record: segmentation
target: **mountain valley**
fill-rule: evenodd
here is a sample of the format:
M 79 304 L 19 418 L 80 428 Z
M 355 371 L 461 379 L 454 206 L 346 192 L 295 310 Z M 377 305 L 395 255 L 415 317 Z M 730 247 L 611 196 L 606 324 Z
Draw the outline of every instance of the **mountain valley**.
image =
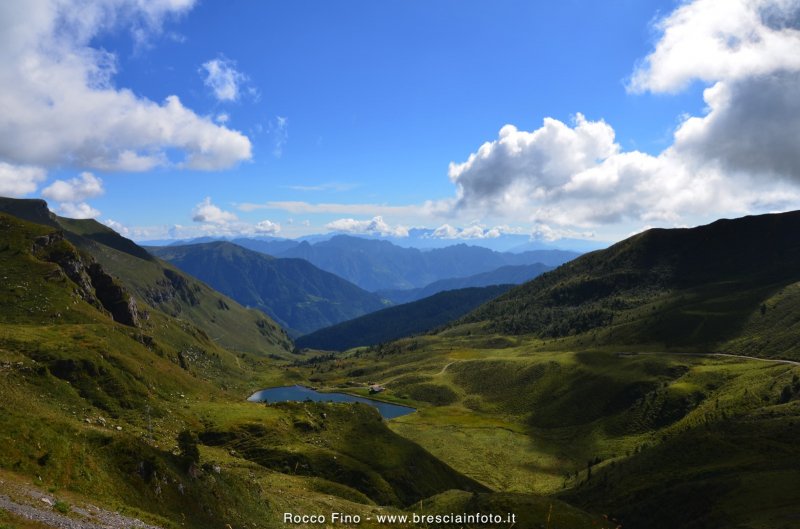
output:
M 503 496 L 451 467 L 414 443 L 394 433 L 372 408 L 364 405 L 289 403 L 265 406 L 244 401 L 255 389 L 304 381 L 301 366 L 320 357 L 292 352 L 291 341 L 270 318 L 248 309 L 150 256 L 134 244 L 92 221 L 73 221 L 51 215 L 42 201 L 4 201 L 1 216 L 0 262 L 6 286 L 0 299 L 0 422 L 0 440 L 9 448 L 0 454 L 0 479 L 17 491 L 33 486 L 54 499 L 56 507 L 68 515 L 95 503 L 166 529 L 187 524 L 196 527 L 280 527 L 282 512 L 343 512 L 371 519 L 359 527 L 387 526 L 374 520 L 378 514 L 402 514 L 411 503 L 424 502 L 427 512 L 447 511 L 455 506 L 500 504 L 525 516 L 541 518 L 555 504 L 555 519 L 571 520 L 578 527 L 595 527 L 601 519 L 562 502 L 529 495 Z M 127 318 L 114 309 L 118 299 L 128 307 Z M 3 523 L 22 524 L 18 515 L 4 515 Z M 24 498 L 13 494 L 10 505 L 24 506 Z M 231 326 L 227 334 L 212 335 L 217 326 Z M 224 320 L 233 311 L 234 321 Z
M 359 527 L 385 527 L 377 515 L 472 511 L 515 512 L 524 526 L 645 528 L 689 527 L 793 528 L 800 476 L 797 438 L 800 433 L 800 367 L 796 363 L 795 305 L 798 297 L 800 247 L 795 213 L 743 218 L 687 230 L 650 231 L 575 259 L 522 285 L 449 291 L 362 317 L 380 319 L 359 329 L 355 320 L 339 324 L 343 338 L 398 326 L 402 335 L 338 353 L 298 348 L 274 320 L 217 292 L 94 221 L 76 221 L 51 215 L 42 201 L 2 201 L 0 255 L 5 285 L 0 301 L 0 392 L 2 411 L 0 479 L 52 495 L 67 513 L 91 501 L 161 527 L 282 527 L 282 512 L 342 512 L 363 517 Z M 414 413 L 384 421 L 370 405 L 298 402 L 257 405 L 244 400 L 257 389 L 298 383 L 368 397 L 378 384 L 382 400 L 416 408 Z M 487 301 L 465 315 L 451 314 L 432 331 L 403 328 L 403 310 L 423 316 L 425 303 L 443 311 L 445 296 L 485 289 Z M 210 243 L 215 251 L 235 257 L 243 251 L 230 243 Z M 10 513 L 2 523 L 21 524 Z

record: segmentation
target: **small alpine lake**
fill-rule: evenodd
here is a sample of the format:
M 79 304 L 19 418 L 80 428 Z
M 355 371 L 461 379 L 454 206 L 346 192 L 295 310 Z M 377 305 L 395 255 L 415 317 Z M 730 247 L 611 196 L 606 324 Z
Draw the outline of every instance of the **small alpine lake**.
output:
M 293 386 L 275 387 L 257 391 L 246 400 L 253 402 L 264 402 L 271 403 L 291 401 L 296 402 L 311 401 L 334 402 L 360 402 L 377 408 L 383 418 L 390 419 L 413 413 L 415 408 L 380 401 L 337 392 L 325 393 L 303 386 L 295 385 Z

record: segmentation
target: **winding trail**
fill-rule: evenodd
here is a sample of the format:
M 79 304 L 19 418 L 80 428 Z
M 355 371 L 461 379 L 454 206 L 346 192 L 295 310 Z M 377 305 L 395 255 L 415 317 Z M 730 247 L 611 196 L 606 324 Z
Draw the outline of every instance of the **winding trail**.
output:
M 441 375 L 445 373 L 448 368 L 455 363 L 460 362 L 457 360 L 455 361 L 453 361 L 445 365 L 437 374 L 437 375 Z
M 678 355 L 689 356 L 722 357 L 743 359 L 750 360 L 787 365 L 800 366 L 800 361 L 795 361 L 783 359 L 764 358 L 726 353 L 695 353 L 677 352 L 663 351 L 661 352 L 625 352 L 619 354 L 632 356 L 641 355 Z

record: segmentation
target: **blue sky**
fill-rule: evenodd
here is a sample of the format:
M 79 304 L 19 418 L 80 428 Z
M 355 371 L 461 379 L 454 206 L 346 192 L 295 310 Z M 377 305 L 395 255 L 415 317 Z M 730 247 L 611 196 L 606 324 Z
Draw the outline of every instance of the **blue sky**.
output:
M 687 2 L 634 0 L 534 2 L 417 1 L 155 2 L 148 8 L 127 0 L 106 0 L 89 7 L 64 0 L 40 0 L 2 18 L 29 32 L 3 42 L 7 59 L 22 66 L 30 54 L 63 67 L 44 88 L 31 75 L 31 90 L 17 96 L 8 77 L 0 106 L 39 105 L 50 120 L 21 117 L 0 124 L 0 136 L 42 138 L 42 148 L 26 143 L 0 150 L 0 194 L 46 197 L 54 210 L 67 216 L 93 216 L 137 239 L 237 233 L 295 236 L 332 230 L 400 235 L 409 227 L 440 228 L 439 237 L 490 237 L 503 232 L 530 234 L 535 238 L 584 237 L 612 241 L 649 226 L 685 226 L 733 215 L 796 208 L 796 165 L 788 148 L 777 154 L 790 158 L 776 169 L 737 160 L 735 144 L 749 140 L 720 133 L 767 118 L 736 114 L 703 89 L 748 96 L 748 88 L 768 74 L 796 78 L 797 65 L 784 55 L 797 41 L 796 28 L 770 26 L 757 15 L 776 4 L 779 18 L 796 21 L 798 10 L 792 2 L 744 0 L 724 5 L 737 24 L 725 21 L 723 3 L 706 0 Z M 783 41 L 785 47 L 753 44 L 751 49 L 772 71 L 750 64 L 737 40 L 756 31 Z M 788 101 L 775 111 L 797 123 L 797 106 Z M 685 67 L 687 42 L 697 51 L 697 63 Z M 62 81 L 66 89 L 49 94 Z M 722 34 L 727 47 L 715 46 Z

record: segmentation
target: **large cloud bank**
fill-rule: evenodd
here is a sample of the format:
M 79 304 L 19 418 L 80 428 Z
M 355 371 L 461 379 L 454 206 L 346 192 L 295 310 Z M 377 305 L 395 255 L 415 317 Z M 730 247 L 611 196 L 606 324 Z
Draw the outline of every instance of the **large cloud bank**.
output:
M 661 36 L 650 54 L 634 70 L 628 86 L 630 92 L 669 93 L 679 91 L 695 81 L 708 84 L 703 96 L 707 107 L 704 115 L 686 117 L 675 130 L 673 144 L 658 155 L 620 149 L 611 125 L 601 120 L 591 121 L 578 113 L 572 124 L 548 118 L 539 129 L 524 132 L 509 124 L 501 129 L 497 139 L 485 143 L 464 162 L 450 164 L 449 175 L 457 189 L 454 209 L 467 212 L 473 211 L 561 226 L 593 226 L 626 222 L 681 222 L 687 218 L 785 209 L 797 206 L 800 162 L 800 0 L 697 0 L 683 4 L 656 24 Z
M 193 0 L 101 0 L 90 2 L 75 0 L 28 0 L 0 2 L 0 104 L 0 193 L 13 196 L 29 195 L 43 179 L 43 171 L 54 168 L 70 168 L 112 171 L 145 171 L 163 165 L 205 170 L 226 168 L 251 157 L 251 144 L 247 137 L 197 114 L 183 105 L 177 96 L 171 95 L 161 102 L 151 101 L 113 83 L 116 66 L 115 55 L 90 46 L 94 38 L 112 30 L 128 29 L 135 40 L 142 42 L 160 31 L 165 20 L 183 14 L 192 7 Z

